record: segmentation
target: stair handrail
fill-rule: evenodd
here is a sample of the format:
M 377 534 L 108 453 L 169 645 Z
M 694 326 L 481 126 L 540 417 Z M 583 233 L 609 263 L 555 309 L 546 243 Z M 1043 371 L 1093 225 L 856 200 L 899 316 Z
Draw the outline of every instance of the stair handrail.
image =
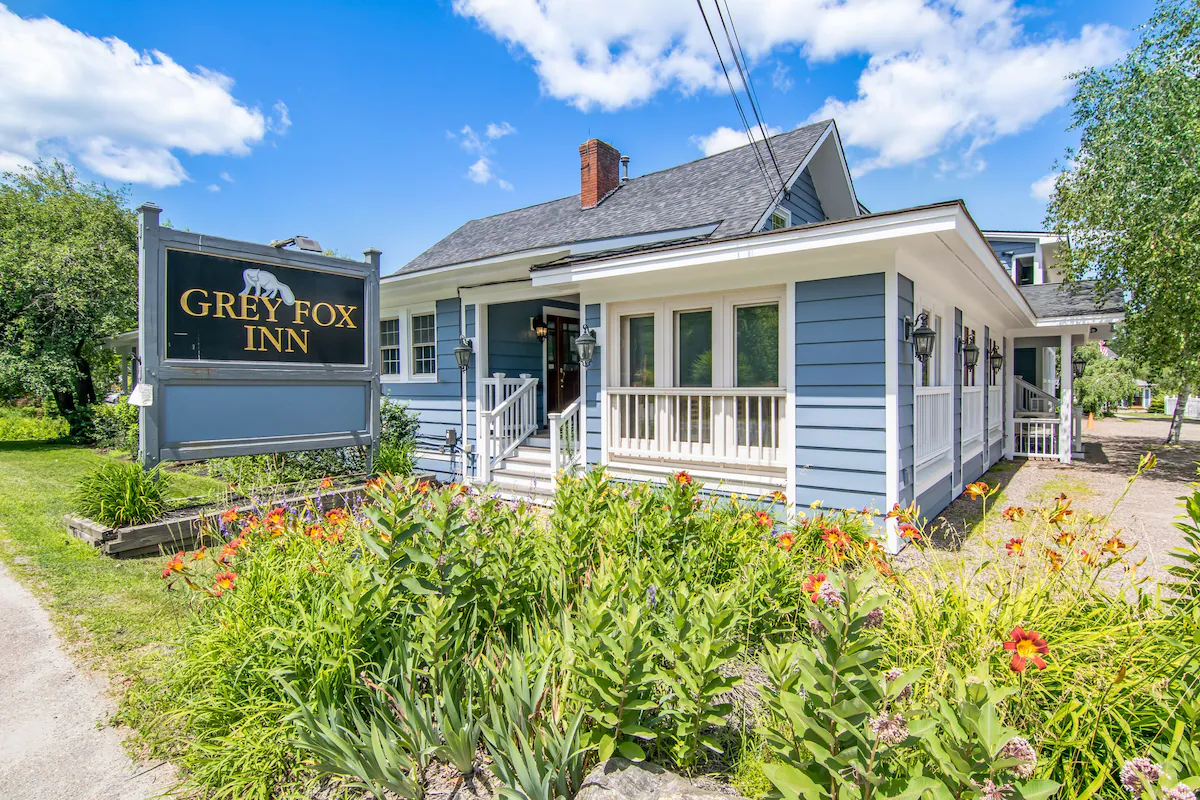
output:
M 536 409 L 536 388 L 539 380 L 527 374 L 521 374 L 522 384 L 508 397 L 491 409 L 482 411 L 480 418 L 480 478 L 485 483 L 490 481 L 492 472 L 503 464 L 504 460 L 515 452 L 520 445 L 537 430 Z
M 569 473 L 582 461 L 581 420 L 581 406 L 580 397 L 576 399 L 559 412 L 553 412 L 548 415 L 551 450 L 551 475 L 552 485 L 556 483 L 560 472 Z
M 1059 409 L 1059 400 L 1053 395 L 1026 381 L 1018 376 L 1014 376 L 1014 385 L 1017 390 L 1016 412 L 1020 413 L 1057 416 Z

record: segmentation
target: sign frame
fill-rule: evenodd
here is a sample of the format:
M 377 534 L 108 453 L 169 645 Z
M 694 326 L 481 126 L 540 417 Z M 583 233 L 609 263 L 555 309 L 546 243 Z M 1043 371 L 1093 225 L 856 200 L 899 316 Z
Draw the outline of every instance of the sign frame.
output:
M 368 472 L 378 445 L 380 396 L 379 305 L 380 250 L 364 250 L 365 262 L 176 230 L 159 225 L 160 207 L 148 202 L 137 209 L 139 217 L 139 312 L 138 351 L 141 383 L 151 387 L 152 404 L 140 408 L 139 454 L 147 470 L 164 460 L 185 460 L 355 446 L 367 446 Z M 364 364 L 348 364 L 172 359 L 166 358 L 167 314 L 166 274 L 168 249 L 243 260 L 274 266 L 315 271 L 364 280 Z M 266 387 L 295 387 L 300 401 L 305 387 L 344 387 L 361 388 L 363 425 L 344 431 L 295 431 L 281 435 L 165 441 L 164 418 L 173 387 L 225 387 L 232 393 Z

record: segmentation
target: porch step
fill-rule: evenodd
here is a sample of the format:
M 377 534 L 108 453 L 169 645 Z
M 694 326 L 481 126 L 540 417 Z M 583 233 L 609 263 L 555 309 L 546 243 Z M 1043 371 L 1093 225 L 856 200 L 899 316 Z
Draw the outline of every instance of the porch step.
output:
M 492 483 L 502 495 L 516 499 L 528 499 L 543 505 L 549 504 L 553 496 L 553 489 L 549 475 L 539 476 L 531 476 L 514 473 L 505 468 L 494 473 L 492 477 Z

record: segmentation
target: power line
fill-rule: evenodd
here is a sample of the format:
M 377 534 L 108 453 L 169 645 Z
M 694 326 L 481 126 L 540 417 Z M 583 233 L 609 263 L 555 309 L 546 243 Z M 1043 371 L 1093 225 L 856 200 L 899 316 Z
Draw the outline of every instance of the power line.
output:
M 744 52 L 728 0 L 723 0 L 725 4 L 725 15 L 721 14 L 720 4 L 721 0 L 713 0 L 724 28 L 726 15 L 729 20 L 729 26 L 733 32 L 733 39 L 730 41 L 729 28 L 725 29 L 726 38 L 738 69 L 749 100 L 765 144 L 781 184 L 781 190 L 786 190 L 786 182 L 774 153 L 763 120 L 765 114 L 761 114 L 761 105 L 753 81 L 747 58 Z M 738 63 L 738 52 L 742 62 Z M 733 45 L 736 40 L 736 51 Z
M 717 55 L 743 126 L 746 132 L 758 167 L 768 191 L 768 195 L 773 197 L 776 193 L 769 176 L 766 163 L 754 141 L 751 131 L 751 127 L 729 73 L 707 17 L 706 13 L 700 0 L 695 0 Z

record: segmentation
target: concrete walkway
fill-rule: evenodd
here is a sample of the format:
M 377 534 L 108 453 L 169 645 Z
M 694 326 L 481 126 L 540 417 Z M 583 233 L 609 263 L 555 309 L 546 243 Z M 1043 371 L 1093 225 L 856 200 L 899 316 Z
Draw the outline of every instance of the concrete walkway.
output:
M 150 770 L 135 764 L 124 752 L 119 734 L 105 723 L 112 708 L 100 680 L 82 673 L 66 656 L 44 611 L 33 596 L 0 565 L 0 798 L 7 800 L 142 800 L 162 796 L 175 777 L 167 764 Z

